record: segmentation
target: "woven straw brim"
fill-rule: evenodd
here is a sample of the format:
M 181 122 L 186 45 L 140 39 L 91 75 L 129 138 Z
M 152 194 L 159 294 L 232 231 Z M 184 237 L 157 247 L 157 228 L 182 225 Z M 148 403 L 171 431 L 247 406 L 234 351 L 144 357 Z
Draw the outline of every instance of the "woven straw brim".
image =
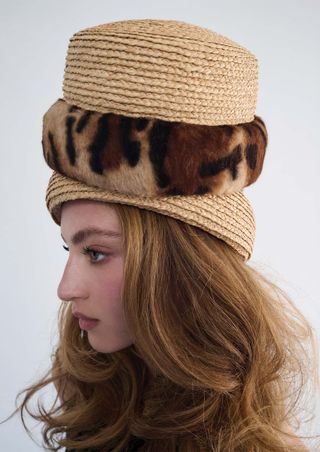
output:
M 84 199 L 130 205 L 149 210 L 177 219 L 198 227 L 225 241 L 241 255 L 245 261 L 249 259 L 252 253 L 255 237 L 255 221 L 254 214 L 251 204 L 242 191 L 236 192 L 226 195 L 210 195 L 174 196 L 153 198 L 132 196 L 114 192 L 108 192 L 102 189 L 89 186 L 83 183 L 64 176 L 54 171 L 49 181 L 46 194 L 46 201 L 47 207 L 54 221 L 59 225 L 61 221 L 61 206 L 63 202 L 79 199 Z

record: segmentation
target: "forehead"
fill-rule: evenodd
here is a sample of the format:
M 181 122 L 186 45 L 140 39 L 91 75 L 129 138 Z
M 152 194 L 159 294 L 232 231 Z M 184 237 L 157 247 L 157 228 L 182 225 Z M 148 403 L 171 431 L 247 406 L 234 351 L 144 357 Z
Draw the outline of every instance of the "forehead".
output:
M 75 200 L 71 201 L 63 202 L 61 209 L 61 230 L 66 229 L 79 229 L 79 227 L 95 226 L 101 228 L 105 227 L 112 228 L 117 231 L 121 231 L 120 222 L 117 213 L 111 203 L 100 202 L 89 200 Z

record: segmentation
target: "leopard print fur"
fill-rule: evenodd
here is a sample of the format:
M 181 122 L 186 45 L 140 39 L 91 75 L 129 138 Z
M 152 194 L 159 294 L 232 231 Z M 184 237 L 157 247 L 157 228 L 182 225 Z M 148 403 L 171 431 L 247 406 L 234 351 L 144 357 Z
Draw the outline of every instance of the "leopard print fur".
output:
M 111 113 L 101 113 L 85 110 L 77 106 L 68 104 L 64 99 L 58 99 L 44 115 L 42 144 L 44 157 L 50 167 L 60 173 L 93 186 L 130 195 L 148 196 L 189 195 L 210 193 L 219 195 L 240 190 L 256 181 L 262 170 L 268 138 L 266 128 L 262 119 L 256 115 L 252 122 L 233 125 L 210 126 L 166 121 L 153 118 L 134 118 Z

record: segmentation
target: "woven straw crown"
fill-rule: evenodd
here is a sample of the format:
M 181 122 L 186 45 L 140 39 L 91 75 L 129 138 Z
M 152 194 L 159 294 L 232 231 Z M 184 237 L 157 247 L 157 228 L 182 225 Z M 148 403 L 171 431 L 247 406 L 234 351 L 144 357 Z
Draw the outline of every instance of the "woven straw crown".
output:
M 43 154 L 48 165 L 54 170 L 47 188 L 46 203 L 54 221 L 60 225 L 62 203 L 69 200 L 82 199 L 128 204 L 170 216 L 198 227 L 225 241 L 246 260 L 251 256 L 255 235 L 255 220 L 252 208 L 242 189 L 253 183 L 261 174 L 267 142 L 267 133 L 263 120 L 254 114 L 257 98 L 258 62 L 248 50 L 225 37 L 204 28 L 178 21 L 144 19 L 113 22 L 82 30 L 71 36 L 67 54 L 63 86 L 63 96 L 50 107 L 43 119 Z
M 63 89 L 64 98 L 68 103 L 77 105 L 86 109 L 102 112 L 112 112 L 133 117 L 154 117 L 170 121 L 212 125 L 245 123 L 253 120 L 257 98 L 258 68 L 257 60 L 249 51 L 230 40 L 212 31 L 193 25 L 178 21 L 148 20 L 130 20 L 104 24 L 77 32 L 70 40 L 65 71 Z

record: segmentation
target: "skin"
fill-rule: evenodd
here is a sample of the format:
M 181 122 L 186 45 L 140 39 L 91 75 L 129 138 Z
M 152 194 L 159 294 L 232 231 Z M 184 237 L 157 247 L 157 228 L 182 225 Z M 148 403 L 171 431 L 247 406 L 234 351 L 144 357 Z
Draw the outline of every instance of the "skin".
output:
M 117 214 L 110 204 L 88 200 L 76 200 L 63 203 L 61 214 L 61 234 L 66 245 L 69 249 L 69 256 L 60 282 L 57 291 L 58 297 L 63 301 L 72 303 L 72 312 L 77 311 L 86 316 L 100 320 L 97 325 L 86 332 L 90 344 L 96 351 L 104 353 L 111 353 L 128 347 L 132 342 L 125 319 L 121 298 L 125 252 L 122 242 L 122 237 L 108 237 L 96 234 L 91 235 L 80 243 L 73 243 L 72 238 L 78 231 L 88 227 L 96 227 L 100 229 L 113 231 L 122 234 L 121 227 Z M 88 254 L 83 254 L 85 247 L 94 249 Z

